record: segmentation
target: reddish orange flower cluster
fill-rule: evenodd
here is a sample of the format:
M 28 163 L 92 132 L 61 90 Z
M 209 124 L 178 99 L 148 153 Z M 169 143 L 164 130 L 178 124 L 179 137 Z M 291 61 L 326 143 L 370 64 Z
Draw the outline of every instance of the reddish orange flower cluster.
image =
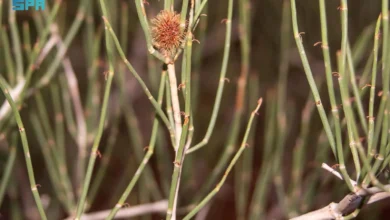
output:
M 152 37 L 152 43 L 164 56 L 169 57 L 173 57 L 185 38 L 185 34 L 181 32 L 180 27 L 180 15 L 175 12 L 166 10 L 163 10 L 151 21 L 152 25 L 151 31 Z

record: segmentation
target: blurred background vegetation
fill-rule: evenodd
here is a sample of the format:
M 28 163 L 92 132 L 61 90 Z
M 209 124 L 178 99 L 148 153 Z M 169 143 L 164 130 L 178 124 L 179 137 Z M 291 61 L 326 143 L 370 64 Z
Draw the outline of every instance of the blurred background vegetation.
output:
M 248 187 L 245 212 L 250 213 L 254 204 L 254 193 L 259 184 L 265 187 L 264 201 L 258 204 L 262 209 L 261 219 L 285 219 L 320 207 L 343 198 L 348 191 L 343 183 L 321 168 L 322 161 L 332 166 L 336 163 L 327 151 L 321 152 L 319 147 L 330 148 L 321 135 L 322 126 L 310 94 L 309 88 L 293 38 L 292 32 L 281 33 L 283 0 L 250 0 L 251 28 L 249 87 L 254 84 L 258 94 L 247 93 L 249 101 L 261 96 L 265 99 L 253 131 L 253 138 L 250 142 L 251 154 L 248 158 L 253 162 L 248 170 L 243 170 L 244 165 L 236 165 L 236 170 L 213 200 L 206 219 L 241 219 L 237 213 L 238 187 L 241 183 Z M 149 139 L 154 111 L 148 100 L 131 74 L 118 62 L 117 71 L 124 73 L 124 80 L 114 83 L 111 94 L 108 117 L 99 150 L 102 154 L 95 167 L 101 166 L 105 161 L 105 150 L 112 146 L 112 155 L 95 200 L 90 205 L 90 212 L 112 208 L 138 167 L 140 148 L 142 153 Z M 102 32 L 103 23 L 98 1 L 88 1 L 85 19 L 70 42 L 66 56 L 70 61 L 76 75 L 82 104 L 91 108 L 84 111 L 88 121 L 88 146 L 91 145 L 98 119 L 105 80 L 104 71 L 108 69 Z M 187 157 L 184 167 L 180 201 L 182 207 L 191 204 L 225 149 L 232 120 L 238 79 L 240 75 L 241 61 L 238 12 L 238 1 L 235 1 L 231 49 L 227 75 L 228 82 L 225 86 L 220 112 L 213 136 L 205 147 Z M 201 22 L 194 37 L 201 43 L 194 43 L 194 50 L 201 54 L 193 74 L 195 83 L 199 83 L 199 90 L 195 97 L 196 109 L 194 113 L 194 143 L 201 141 L 208 125 L 218 84 L 224 43 L 225 26 L 221 21 L 226 18 L 227 0 L 214 0 L 209 2 L 203 18 L 206 22 Z M 118 36 L 127 41 L 126 56 L 156 96 L 156 90 L 160 77 L 158 60 L 150 59 L 136 11 L 134 1 L 117 0 L 107 2 L 110 7 L 112 24 Z M 28 96 L 21 107 L 21 113 L 26 127 L 36 179 L 40 186 L 39 191 L 46 196 L 52 219 L 60 219 L 67 216 L 55 196 L 41 150 L 42 144 L 35 132 L 33 114 L 43 121 L 36 96 L 37 90 L 32 86 Z M 156 152 L 150 163 L 158 189 L 157 197 L 150 188 L 149 177 L 141 178 L 127 201 L 131 206 L 167 197 L 174 153 L 169 144 L 167 131 L 160 129 Z M 36 219 L 37 214 L 28 183 L 22 152 L 19 149 L 11 180 L 0 209 L 2 219 L 19 219 L 15 214 L 18 209 L 22 219 Z M 318 0 L 297 0 L 297 6 L 300 30 L 305 32 L 303 39 L 313 72 L 318 82 L 324 82 L 324 71 L 321 47 L 312 45 L 321 40 Z M 381 10 L 381 0 L 349 0 L 349 36 L 352 47 L 360 39 L 366 37 L 373 39 L 373 26 Z M 49 13 L 30 11 L 16 12 L 17 26 L 22 43 L 24 66 L 28 64 L 28 48 L 33 46 Z M 67 111 L 64 102 L 67 92 L 63 92 L 65 70 L 60 65 L 51 82 L 40 89 L 50 126 L 54 131 L 56 110 L 53 101 L 53 84 L 61 91 L 61 110 Z M 335 64 L 335 52 L 340 48 L 340 32 L 339 0 L 327 0 L 329 39 L 332 58 Z M 287 120 L 281 121 L 274 115 L 280 68 L 283 53 L 287 55 L 288 69 L 285 104 Z M 59 34 L 64 40 L 78 14 L 79 1 L 63 0 L 56 19 Z M 5 118 L 0 131 L 0 169 L 2 174 L 9 154 L 9 143 L 16 126 Z M 67 124 L 64 139 L 68 169 L 72 176 L 76 175 L 77 140 L 71 130 L 71 125 Z M 383 219 L 390 212 L 387 200 L 364 209 L 357 219 Z M 36 85 L 55 60 L 58 50 L 53 48 L 33 75 L 32 85 Z M 1 32 L 12 43 L 8 46 L 13 50 L 12 37 L 8 20 L 10 0 L 3 2 Z M 145 5 L 149 18 L 155 16 L 163 7 L 163 0 L 149 0 Z M 357 76 L 361 74 L 372 49 L 372 41 L 368 41 L 357 65 Z M 7 69 L 7 55 L 4 37 L 0 44 L 0 74 L 4 74 Z M 268 169 L 274 170 L 274 161 L 280 165 L 280 171 L 272 172 L 270 180 L 264 184 L 256 178 Z M 272 150 L 280 146 L 282 150 L 280 157 L 266 157 L 264 150 L 268 144 Z M 294 162 L 300 161 L 300 181 L 294 182 L 293 172 Z M 251 109 L 246 107 L 246 116 L 241 120 L 240 141 Z M 302 157 L 298 157 L 295 150 L 303 139 L 304 143 Z M 281 38 L 290 40 L 289 47 L 281 51 Z M 161 219 L 164 214 L 143 216 L 142 219 Z M 125 87 L 126 98 L 121 99 L 121 81 Z M 27 47 L 24 40 L 28 32 L 32 43 Z M 331 110 L 326 97 L 323 101 L 326 109 Z M 294 189 L 295 183 L 302 183 L 297 193 Z M 305 194 L 311 185 L 315 190 L 309 195 Z M 239 175 L 245 171 L 245 178 L 242 183 Z M 91 55 L 91 47 L 101 48 Z M 325 84 L 320 91 L 327 97 Z M 180 9 L 181 1 L 177 0 L 175 8 Z M 92 88 L 97 98 L 89 97 Z M 284 184 L 277 181 L 280 173 Z M 54 1 L 48 1 L 48 6 L 52 7 Z M 91 77 L 94 68 L 96 78 Z M 0 94 L 1 104 L 5 98 Z M 310 122 L 304 121 L 307 115 Z M 236 150 L 240 142 L 235 143 Z M 127 30 L 123 31 L 124 24 Z

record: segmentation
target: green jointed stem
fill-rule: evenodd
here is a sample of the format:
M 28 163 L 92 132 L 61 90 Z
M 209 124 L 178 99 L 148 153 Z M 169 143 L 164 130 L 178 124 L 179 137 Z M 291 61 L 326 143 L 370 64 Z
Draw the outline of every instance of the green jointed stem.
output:
M 179 191 L 180 185 L 181 174 L 184 161 L 186 144 L 188 131 L 190 124 L 190 120 L 194 120 L 191 117 L 191 83 L 192 53 L 192 49 L 193 33 L 188 30 L 186 40 L 186 47 L 184 52 L 185 66 L 185 74 L 184 72 L 185 79 L 184 83 L 185 89 L 184 93 L 185 97 L 185 109 L 183 126 L 178 147 L 176 153 L 174 164 L 173 172 L 171 182 L 166 220 L 176 219 L 176 210 Z M 192 0 L 191 3 L 190 16 L 189 25 L 191 25 L 193 21 L 194 5 L 194 1 Z M 179 138 L 178 136 L 175 138 Z
M 377 21 L 377 23 L 375 31 L 375 37 L 373 53 L 374 51 L 374 57 L 371 76 L 370 94 L 369 105 L 369 114 L 367 118 L 368 118 L 369 125 L 368 132 L 368 139 L 367 137 L 368 147 L 367 153 L 368 155 L 369 161 L 371 160 L 372 156 L 371 154 L 375 154 L 375 148 L 373 149 L 374 127 L 374 120 L 375 122 L 374 113 L 375 89 L 376 84 L 377 66 L 378 61 L 379 39 L 379 32 L 381 24 L 381 17 L 379 17 Z
M 245 149 L 246 147 L 247 141 L 251 128 L 252 123 L 254 118 L 262 103 L 262 99 L 259 99 L 258 104 L 256 108 L 251 114 L 250 118 L 248 122 L 245 134 L 243 140 L 239 149 L 232 160 L 231 161 L 224 174 L 221 180 L 217 185 L 214 190 L 211 191 L 194 209 L 188 214 L 182 219 L 184 220 L 188 220 L 190 219 L 206 205 L 215 195 L 220 189 L 226 180 L 227 177 L 233 167 Z
M 296 4 L 295 0 L 291 0 L 292 20 L 294 36 L 299 52 L 303 65 L 307 79 L 309 84 L 319 112 L 321 119 L 323 125 L 330 143 L 330 145 L 334 154 L 335 155 L 336 155 L 336 151 L 334 137 L 331 130 L 324 108 L 322 104 L 320 96 L 316 85 L 313 76 L 304 48 L 301 37 L 301 34 L 298 29 L 297 17 Z
M 226 21 L 225 19 L 226 27 L 225 42 L 223 59 L 222 64 L 219 81 L 217 92 L 212 113 L 210 121 L 205 135 L 202 141 L 193 147 L 186 151 L 186 155 L 187 154 L 191 153 L 203 147 L 208 143 L 211 136 L 213 132 L 218 114 L 222 98 L 223 90 L 226 79 L 226 75 L 229 58 L 230 53 L 231 35 L 232 23 L 231 25 L 232 20 L 233 8 L 233 0 L 229 0 L 228 5 L 228 13 Z
M 27 168 L 28 176 L 32 193 L 39 212 L 40 216 L 42 220 L 46 220 L 47 218 L 45 213 L 43 207 L 39 194 L 38 190 L 38 186 L 35 181 L 34 172 L 32 164 L 30 152 L 27 138 L 26 133 L 21 117 L 19 113 L 18 108 L 14 101 L 9 92 L 10 91 L 6 86 L 6 84 L 2 77 L 1 79 L 0 77 L 0 87 L 7 100 L 10 105 L 15 119 L 18 126 L 22 142 L 24 154 L 25 159 Z
M 296 4 L 295 0 L 291 0 L 292 19 L 294 36 L 304 68 L 305 72 L 307 78 L 321 118 L 322 123 L 334 155 L 339 159 L 341 173 L 342 173 L 344 177 L 348 177 L 346 172 L 342 154 L 341 130 L 337 126 L 338 123 L 336 123 L 336 132 L 337 148 L 336 152 L 336 145 L 334 137 L 330 127 L 329 122 L 322 104 L 318 90 L 314 80 L 306 54 L 303 45 L 300 33 L 298 29 L 297 17 Z M 327 39 L 326 18 L 324 2 L 320 0 L 321 14 L 321 21 L 322 37 L 325 45 L 322 46 L 323 48 L 328 49 Z M 327 57 L 328 50 L 324 51 L 325 57 L 325 66 L 330 65 L 330 59 L 331 58 Z M 333 105 L 332 107 L 332 112 L 339 111 Z M 346 182 L 350 185 L 349 178 L 344 178 Z M 332 81 L 327 78 L 328 83 L 328 87 L 330 87 L 329 82 Z M 331 91 L 329 89 L 329 93 L 332 94 Z M 332 101 L 332 95 L 330 97 Z M 329 60 L 326 59 L 329 58 Z
M 382 20 L 383 32 L 382 51 L 383 55 L 382 56 L 382 67 L 383 75 L 382 73 L 383 81 L 383 94 L 382 99 L 387 99 L 389 95 L 390 71 L 390 61 L 389 40 L 389 1 L 387 0 L 382 0 Z
M 388 99 L 389 95 L 389 87 L 390 67 L 389 63 L 390 53 L 388 50 L 388 38 L 389 40 L 388 25 L 388 8 L 389 4 L 388 0 L 382 0 L 382 26 L 383 30 L 382 53 L 382 75 L 383 91 L 379 111 L 377 116 L 375 120 L 377 123 L 375 127 L 374 141 L 373 146 L 377 146 L 379 138 L 379 134 L 382 134 L 380 143 L 379 154 L 376 158 L 377 159 L 374 165 L 373 172 L 376 173 L 382 164 L 387 155 L 386 146 L 389 141 L 389 130 L 390 123 L 388 115 L 390 108 L 390 104 Z M 382 129 L 380 129 L 380 125 L 383 125 Z
M 90 157 L 88 164 L 86 175 L 83 182 L 82 187 L 81 195 L 78 203 L 75 220 L 79 220 L 84 210 L 85 203 L 93 171 L 94 166 L 98 153 L 98 149 L 104 128 L 105 121 L 107 113 L 108 103 L 110 94 L 111 86 L 113 80 L 114 74 L 114 64 L 112 46 L 112 42 L 109 36 L 108 30 L 106 30 L 105 39 L 106 45 L 107 55 L 109 62 L 109 69 L 107 73 L 107 77 L 102 106 L 101 112 L 98 129 L 92 147 Z M 107 16 L 107 9 L 103 1 L 104 0 L 100 0 L 100 4 L 102 9 L 103 15 Z M 109 23 L 106 20 L 105 23 Z M 108 28 L 111 30 L 111 28 L 107 27 Z
M 351 106 L 351 101 L 349 95 L 349 93 L 346 70 L 347 57 L 348 43 L 348 7 L 347 0 L 341 0 L 341 5 L 340 9 L 341 13 L 341 24 L 342 32 L 341 51 L 339 59 L 340 60 L 339 65 L 339 72 L 338 79 L 340 87 L 340 91 L 342 99 L 344 112 L 347 123 L 347 128 L 350 144 L 352 154 L 356 172 L 358 178 L 361 173 L 361 169 L 359 159 L 356 148 L 353 144 L 354 143 L 353 128 L 355 124 L 355 120 Z M 353 191 L 353 187 L 351 183 L 347 177 L 347 175 L 343 174 L 344 179 L 346 182 L 350 190 Z M 342 155 L 338 156 L 340 162 L 344 163 L 344 159 Z
M 341 30 L 342 28 L 341 51 L 340 70 L 341 70 L 339 74 L 342 75 L 346 72 L 346 60 L 347 56 L 348 38 L 348 9 L 347 0 L 341 0 L 341 4 L 340 8 L 341 14 Z
M 159 125 L 159 122 L 157 117 L 156 116 L 153 122 L 153 125 L 151 137 L 148 148 L 148 150 L 137 170 L 129 184 L 119 200 L 115 206 L 111 211 L 109 215 L 106 219 L 108 220 L 114 218 L 116 214 L 123 205 L 137 182 L 142 172 L 153 154 L 156 141 L 157 133 Z M 160 82 L 158 100 L 159 105 L 161 105 L 163 99 L 165 87 L 166 71 L 163 71 L 162 74 Z
M 340 65 L 340 71 L 338 79 L 340 87 L 340 91 L 342 99 L 344 112 L 347 123 L 347 127 L 348 135 L 350 143 L 350 149 L 352 153 L 354 163 L 356 172 L 357 178 L 358 179 L 361 173 L 361 168 L 358 155 L 356 149 L 354 142 L 353 130 L 357 128 L 355 128 L 351 126 L 356 126 L 356 121 L 355 123 L 354 118 L 351 106 L 351 100 L 348 93 L 348 86 L 346 72 L 341 69 L 342 68 Z M 340 158 L 344 156 L 339 155 L 339 160 L 343 160 L 346 158 Z M 340 64 L 342 62 L 340 59 Z
M 142 79 L 127 59 L 123 51 L 115 34 L 112 29 L 110 24 L 107 19 L 104 16 L 103 19 L 107 28 L 107 31 L 110 33 L 113 40 L 118 51 L 120 56 L 129 70 L 137 80 L 141 86 L 150 101 L 155 109 L 157 113 L 161 118 L 164 123 L 168 129 L 171 135 L 174 134 L 174 131 L 170 124 L 170 123 L 167 117 L 161 108 L 158 103 L 152 95 L 151 93 Z

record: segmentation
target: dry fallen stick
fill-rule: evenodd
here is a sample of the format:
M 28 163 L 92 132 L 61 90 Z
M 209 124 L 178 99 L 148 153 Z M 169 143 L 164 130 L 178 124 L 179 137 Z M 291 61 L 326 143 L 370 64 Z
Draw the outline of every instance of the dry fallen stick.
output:
M 139 205 L 133 207 L 125 208 L 120 209 L 117 213 L 115 217 L 115 219 L 124 218 L 128 218 L 154 213 L 164 213 L 166 210 L 168 206 L 168 201 L 166 200 L 162 200 L 157 202 L 147 204 Z M 80 219 L 83 220 L 97 220 L 104 219 L 108 216 L 111 211 L 111 209 L 107 210 L 82 215 Z M 73 220 L 73 216 L 68 218 L 64 220 Z
M 385 192 L 381 191 L 378 187 L 370 187 L 372 188 L 358 190 L 356 193 L 351 193 L 347 195 L 338 203 L 333 202 L 326 206 L 322 208 L 308 213 L 291 219 L 292 220 L 310 220 L 308 219 L 322 220 L 341 219 L 341 217 L 347 215 L 351 213 L 359 207 L 360 203 L 365 196 L 370 196 L 364 204 L 367 205 L 372 203 L 377 202 L 390 197 L 390 193 Z M 390 185 L 386 185 L 385 188 L 390 188 Z

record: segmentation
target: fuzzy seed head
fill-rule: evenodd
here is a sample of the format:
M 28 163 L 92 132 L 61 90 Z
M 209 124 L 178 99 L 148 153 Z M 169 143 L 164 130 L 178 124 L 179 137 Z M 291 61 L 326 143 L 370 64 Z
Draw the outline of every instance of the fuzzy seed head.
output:
M 172 57 L 175 55 L 176 51 L 180 46 L 184 39 L 185 34 L 180 29 L 180 15 L 175 12 L 166 10 L 163 10 L 151 21 L 152 25 L 151 30 L 153 46 L 157 48 L 164 56 L 168 57 Z

